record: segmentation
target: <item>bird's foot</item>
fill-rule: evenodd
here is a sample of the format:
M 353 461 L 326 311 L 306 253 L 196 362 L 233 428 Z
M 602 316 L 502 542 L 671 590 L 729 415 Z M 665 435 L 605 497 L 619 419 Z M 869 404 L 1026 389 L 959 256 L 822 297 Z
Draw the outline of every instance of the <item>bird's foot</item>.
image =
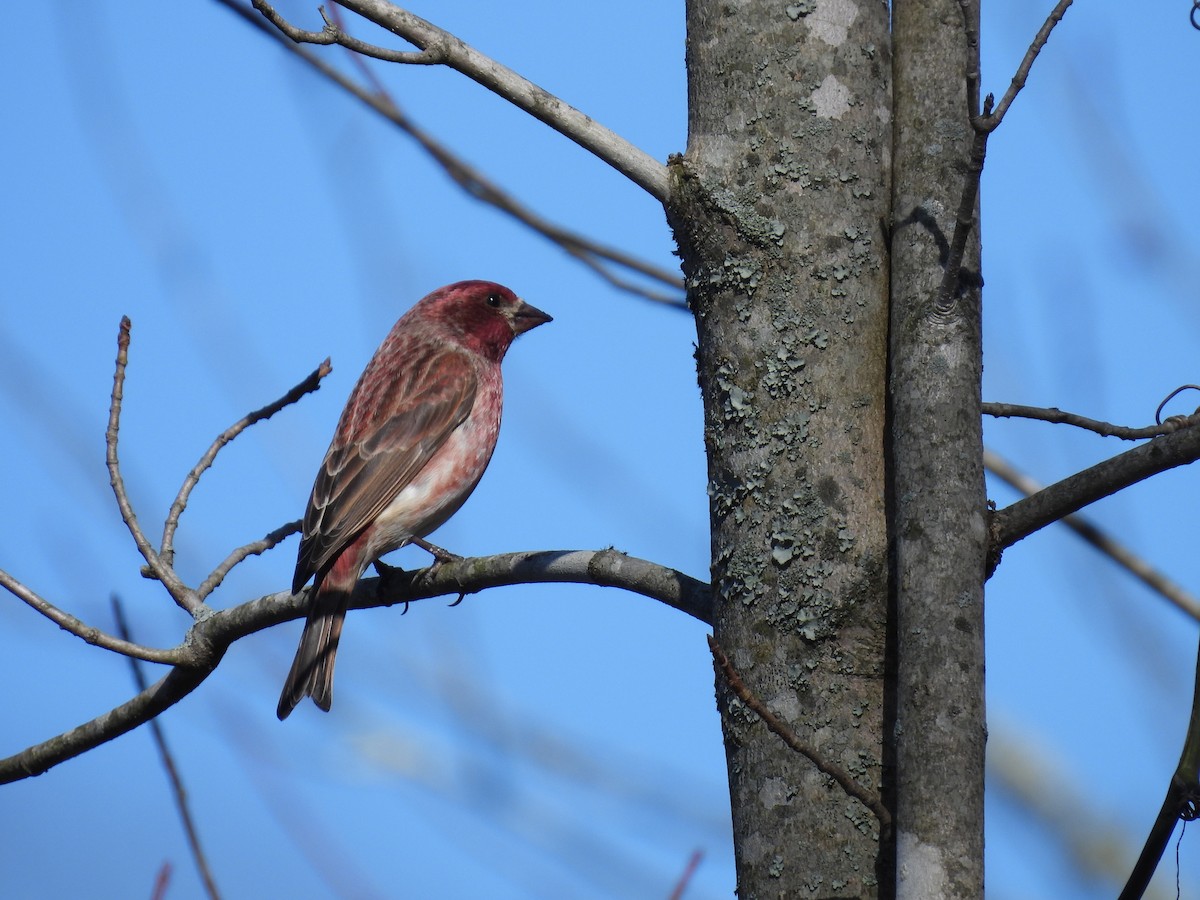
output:
M 442 564 L 461 559 L 463 558 L 444 549 L 421 538 L 413 538 L 411 543 L 425 550 L 433 555 L 435 559 L 433 569 Z

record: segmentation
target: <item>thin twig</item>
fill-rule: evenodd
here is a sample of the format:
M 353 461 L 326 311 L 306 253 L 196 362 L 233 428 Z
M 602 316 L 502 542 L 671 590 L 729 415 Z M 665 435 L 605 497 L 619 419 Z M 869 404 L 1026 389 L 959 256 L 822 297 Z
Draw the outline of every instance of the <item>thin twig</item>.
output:
M 195 616 L 203 610 L 203 604 L 180 580 L 168 563 L 161 559 L 142 531 L 127 495 L 118 459 L 118 440 L 123 391 L 130 339 L 131 323 L 127 316 L 123 316 L 120 325 L 117 354 L 106 438 L 106 460 L 112 486 L 122 517 L 130 532 L 153 577 L 160 581 L 179 605 Z
M 1066 478 L 993 514 L 991 527 L 992 537 L 989 553 L 989 570 L 993 568 L 1004 549 L 1042 528 L 1094 502 L 1159 473 L 1200 459 L 1200 425 L 1195 425 L 1159 437 Z
M 697 849 L 692 852 L 684 869 L 669 896 L 669 900 L 682 900 L 691 881 L 702 860 L 704 855 L 702 850 Z
M 179 664 L 187 658 L 181 647 L 163 650 L 145 647 L 108 634 L 57 608 L 5 571 L 0 570 L 0 585 L 63 629 L 92 645 L 132 658 L 160 664 Z
M 362 55 L 388 62 L 407 64 L 428 65 L 441 64 L 446 60 L 440 48 L 435 46 L 421 51 L 399 51 L 381 47 L 358 40 L 347 34 L 332 20 L 323 6 L 318 8 L 326 25 L 320 32 L 301 29 L 289 23 L 273 8 L 261 0 L 252 0 L 254 7 L 269 21 L 289 38 L 297 43 L 309 43 L 319 45 L 337 44 Z
M 628 141 L 515 72 L 483 54 L 453 35 L 403 9 L 382 0 L 341 0 L 340 5 L 412 43 L 421 50 L 432 48 L 443 55 L 445 65 L 460 72 L 575 142 L 625 175 L 662 203 L 667 199 L 668 181 L 666 166 Z M 263 0 L 253 0 L 254 7 L 265 15 L 270 6 Z
M 995 417 L 1016 417 L 1037 420 L 1055 424 L 1066 424 L 1090 431 L 1102 436 L 1111 436 L 1126 440 L 1142 440 L 1172 433 L 1183 427 L 1200 423 L 1200 415 L 1194 414 L 1188 417 L 1173 417 L 1160 425 L 1137 427 L 1122 426 L 1064 411 L 1053 407 L 1047 408 L 1004 403 L 984 402 L 981 407 L 984 414 Z
M 172 754 L 167 744 L 164 732 L 158 720 L 154 719 L 149 722 L 150 729 L 167 774 L 192 855 L 208 896 L 214 900 L 219 900 L 220 894 L 206 856 L 201 845 L 199 835 L 188 803 L 187 792 Z M 113 594 L 111 602 L 118 633 L 123 640 L 131 641 L 131 635 L 120 598 Z M 130 658 L 130 664 L 135 684 L 139 693 L 146 690 L 147 684 L 138 661 Z
M 985 98 L 981 115 L 979 107 L 980 65 L 979 55 L 978 6 L 974 0 L 959 0 L 967 45 L 966 88 L 969 120 L 975 133 L 969 157 L 949 252 L 934 307 L 936 314 L 946 316 L 952 313 L 957 301 L 962 262 L 966 245 L 975 223 L 975 212 L 980 181 L 986 158 L 988 136 L 997 129 L 1018 94 L 1025 84 L 1034 61 L 1046 44 L 1052 31 L 1073 1 L 1060 0 L 1036 35 L 1000 103 L 993 111 L 994 96 L 990 94 Z
M 823 773 L 834 779 L 848 795 L 858 800 L 876 816 L 883 830 L 888 831 L 893 817 L 878 794 L 864 787 L 848 772 L 836 764 L 825 759 L 812 747 L 801 740 L 749 690 L 714 637 L 708 634 L 707 641 L 714 659 L 730 687 L 742 702 L 759 716 L 767 727 L 784 741 L 791 749 L 807 758 Z
M 202 599 L 207 598 L 222 582 L 232 568 L 250 556 L 259 555 L 271 549 L 289 536 L 302 531 L 302 520 L 295 520 L 269 533 L 262 539 L 245 545 L 234 550 L 197 588 L 197 594 Z
M 997 129 L 1018 94 L 1024 87 L 1033 64 L 1046 44 L 1052 32 L 1067 10 L 1072 4 L 1073 0 L 1059 0 L 1035 36 L 1004 95 L 996 106 L 994 113 L 986 110 L 982 117 L 972 119 L 974 126 L 989 133 Z
M 1088 543 L 1128 571 L 1144 584 L 1194 619 L 1200 622 L 1200 599 L 1153 567 L 1141 557 L 1087 520 L 1075 514 L 1064 516 L 1060 521 Z M 1027 497 L 1042 491 L 1043 486 L 1017 469 L 1008 461 L 995 452 L 984 449 L 984 464 L 986 469 Z
M 165 900 L 170 883 L 172 872 L 172 867 L 170 861 L 164 861 L 157 872 L 151 895 L 151 900 Z
M 172 565 L 174 553 L 173 540 L 181 514 L 185 509 L 192 491 L 205 471 L 212 466 L 219 451 L 247 428 L 258 422 L 269 418 L 285 407 L 296 402 L 304 396 L 319 389 L 321 381 L 333 370 L 327 357 L 314 371 L 280 398 L 264 407 L 248 414 L 228 428 L 217 437 L 186 477 L 170 509 L 164 524 L 160 556 L 167 565 Z M 206 591 L 202 588 L 197 592 L 202 600 L 211 592 L 213 586 Z
M 605 279 L 616 286 L 649 300 L 687 310 L 681 295 L 666 295 L 639 287 L 620 278 L 608 270 L 605 261 L 627 269 L 682 292 L 682 281 L 677 274 L 648 263 L 622 251 L 599 243 L 555 224 L 535 213 L 452 152 L 409 119 L 365 66 L 356 65 L 372 86 L 372 91 L 362 87 L 303 47 L 292 42 L 260 16 L 254 14 L 233 0 L 215 0 L 241 18 L 415 140 L 456 184 L 474 198 L 510 216 L 602 274 Z

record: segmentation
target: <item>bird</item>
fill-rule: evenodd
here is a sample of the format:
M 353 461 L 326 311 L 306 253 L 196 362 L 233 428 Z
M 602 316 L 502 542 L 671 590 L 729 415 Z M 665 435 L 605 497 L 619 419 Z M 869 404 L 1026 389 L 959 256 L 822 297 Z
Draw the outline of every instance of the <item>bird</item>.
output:
M 423 540 L 460 509 L 483 475 L 496 445 L 504 397 L 500 363 L 516 337 L 553 319 L 500 284 L 472 279 L 447 285 L 423 297 L 397 321 L 366 367 L 348 399 L 314 483 L 304 516 L 292 591 L 298 594 L 311 577 L 306 623 L 276 709 L 281 721 L 307 696 L 323 711 L 330 710 L 335 657 L 351 592 L 366 567 L 384 555 L 413 542 L 435 554 L 435 566 L 450 555 Z

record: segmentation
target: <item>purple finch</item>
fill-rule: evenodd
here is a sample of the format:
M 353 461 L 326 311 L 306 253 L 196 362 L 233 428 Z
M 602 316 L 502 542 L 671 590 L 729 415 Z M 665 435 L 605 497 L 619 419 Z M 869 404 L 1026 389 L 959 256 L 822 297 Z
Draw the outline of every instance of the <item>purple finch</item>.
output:
M 484 474 L 496 444 L 502 409 L 501 361 L 515 337 L 552 319 L 501 285 L 484 281 L 463 281 L 432 292 L 401 317 L 368 364 L 348 400 L 316 480 L 306 509 L 292 591 L 297 594 L 310 577 L 315 576 L 305 627 L 276 711 L 282 721 L 306 695 L 324 710 L 330 709 L 335 656 L 350 595 L 364 568 L 383 555 L 414 541 L 429 548 L 421 539 L 439 527 L 460 508 Z

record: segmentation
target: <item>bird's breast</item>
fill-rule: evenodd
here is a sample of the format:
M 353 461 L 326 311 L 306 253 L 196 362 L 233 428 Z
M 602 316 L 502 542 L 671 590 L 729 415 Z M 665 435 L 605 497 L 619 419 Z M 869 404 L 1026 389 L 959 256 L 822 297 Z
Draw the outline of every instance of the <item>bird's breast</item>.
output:
M 499 431 L 502 401 L 498 386 L 493 390 L 481 389 L 470 414 L 450 435 L 413 479 L 382 512 L 376 521 L 371 541 L 371 558 L 376 558 L 406 543 L 414 537 L 424 537 L 445 523 L 462 505 L 478 483 L 491 459 Z

